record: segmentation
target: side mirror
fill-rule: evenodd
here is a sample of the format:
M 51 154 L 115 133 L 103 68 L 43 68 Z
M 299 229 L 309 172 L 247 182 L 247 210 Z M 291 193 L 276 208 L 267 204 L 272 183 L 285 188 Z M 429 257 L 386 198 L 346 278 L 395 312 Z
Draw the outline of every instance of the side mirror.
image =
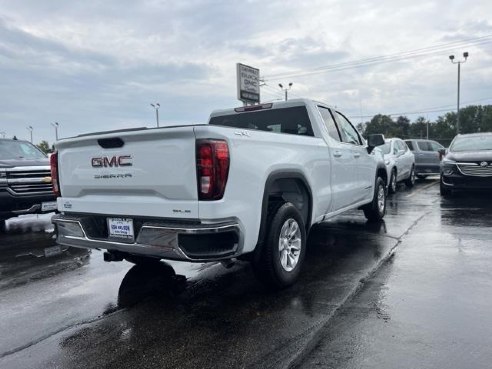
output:
M 385 142 L 384 135 L 380 134 L 373 134 L 368 136 L 368 141 L 367 139 L 368 145 L 368 153 L 371 153 L 376 146 L 379 146 L 385 144 Z
M 440 148 L 442 149 L 438 149 L 439 159 L 440 160 L 442 160 L 446 153 L 446 149 L 444 148 Z

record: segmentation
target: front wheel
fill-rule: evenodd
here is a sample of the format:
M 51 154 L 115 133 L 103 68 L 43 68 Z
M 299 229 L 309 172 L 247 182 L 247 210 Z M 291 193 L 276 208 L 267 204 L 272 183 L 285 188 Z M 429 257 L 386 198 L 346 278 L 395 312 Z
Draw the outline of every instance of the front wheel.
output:
M 412 165 L 411 171 L 409 176 L 406 180 L 405 182 L 406 186 L 410 188 L 414 186 L 415 182 L 415 169 Z
M 381 177 L 377 177 L 376 182 L 373 200 L 370 204 L 366 205 L 363 209 L 365 217 L 370 221 L 376 222 L 382 220 L 385 214 L 386 208 L 386 197 L 385 182 Z
M 304 223 L 301 215 L 295 206 L 291 203 L 283 203 L 274 213 L 270 215 L 270 221 L 268 233 L 260 255 L 258 259 L 253 265 L 256 273 L 260 280 L 269 286 L 278 289 L 287 287 L 295 283 L 299 276 L 304 260 L 306 249 L 306 232 Z

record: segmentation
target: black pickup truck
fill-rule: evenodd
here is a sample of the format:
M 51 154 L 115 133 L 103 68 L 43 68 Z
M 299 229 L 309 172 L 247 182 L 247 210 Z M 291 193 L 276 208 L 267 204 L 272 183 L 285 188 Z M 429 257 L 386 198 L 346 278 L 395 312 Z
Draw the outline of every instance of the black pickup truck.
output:
M 5 231 L 6 223 L 6 219 L 24 214 L 41 213 L 51 212 L 56 210 L 56 198 L 53 191 L 49 160 L 44 153 L 35 146 L 26 141 L 11 139 L 0 139 L 0 233 Z

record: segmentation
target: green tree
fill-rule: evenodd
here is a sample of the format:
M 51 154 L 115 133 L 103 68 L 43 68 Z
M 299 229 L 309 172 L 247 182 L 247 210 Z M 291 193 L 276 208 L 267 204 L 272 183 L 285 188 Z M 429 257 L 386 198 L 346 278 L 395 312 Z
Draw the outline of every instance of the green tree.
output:
M 50 146 L 48 142 L 44 140 L 37 144 L 37 147 L 42 150 L 45 154 L 51 153 L 52 151 Z

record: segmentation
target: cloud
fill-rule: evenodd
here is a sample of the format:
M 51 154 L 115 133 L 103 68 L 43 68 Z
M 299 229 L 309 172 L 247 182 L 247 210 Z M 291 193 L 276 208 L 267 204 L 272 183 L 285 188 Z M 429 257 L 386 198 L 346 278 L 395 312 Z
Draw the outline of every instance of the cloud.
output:
M 165 124 L 205 122 L 212 109 L 237 106 L 235 64 L 240 62 L 260 68 L 263 76 L 311 70 L 321 67 L 491 34 L 492 25 L 486 16 L 492 13 L 492 4 L 481 1 L 419 1 L 387 0 L 362 2 L 353 0 L 259 1 L 190 0 L 185 2 L 150 0 L 141 1 L 121 0 L 70 2 L 62 0 L 45 1 L 29 0 L 10 1 L 0 0 L 3 15 L 0 19 L 0 130 L 23 137 L 28 137 L 27 124 L 35 127 L 35 139 L 53 139 L 52 121 L 60 122 L 62 136 L 134 125 L 154 125 L 154 113 L 149 104 L 158 101 L 161 105 L 161 121 Z M 337 106 L 348 114 L 405 111 L 454 103 L 456 91 L 456 67 L 450 64 L 446 53 L 289 78 L 271 78 L 261 94 L 267 101 L 283 97 L 277 83 L 294 83 L 289 95 L 315 98 Z M 492 42 L 469 47 L 470 59 L 463 69 L 463 101 L 487 98 L 492 75 Z M 456 47 L 457 56 L 465 50 Z

